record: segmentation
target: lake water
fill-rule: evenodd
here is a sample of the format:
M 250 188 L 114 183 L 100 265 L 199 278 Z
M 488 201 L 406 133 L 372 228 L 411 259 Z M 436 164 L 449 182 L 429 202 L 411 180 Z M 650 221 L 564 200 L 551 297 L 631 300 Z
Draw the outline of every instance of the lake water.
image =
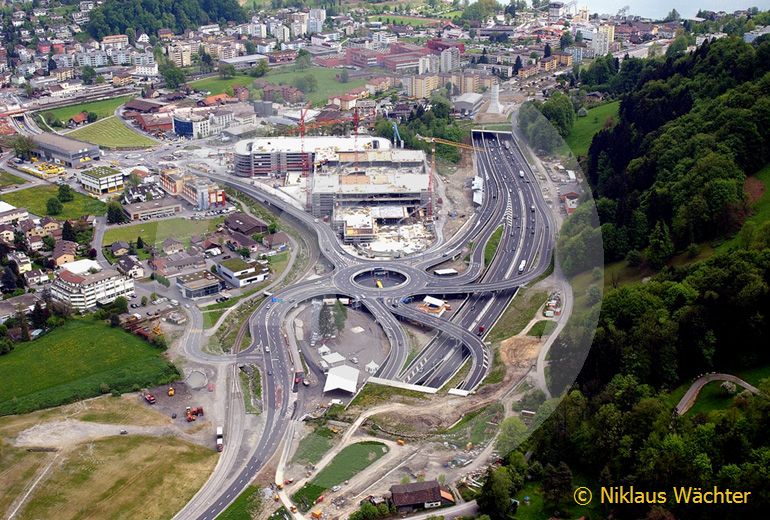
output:
M 630 6 L 630 14 L 638 15 L 651 18 L 664 18 L 672 9 L 676 9 L 682 17 L 692 17 L 701 9 L 716 11 L 732 12 L 736 10 L 757 7 L 761 10 L 770 9 L 770 0 L 631 0 L 588 0 L 584 1 L 578 0 L 577 6 L 588 5 L 589 13 L 610 14 L 615 14 L 625 6 Z

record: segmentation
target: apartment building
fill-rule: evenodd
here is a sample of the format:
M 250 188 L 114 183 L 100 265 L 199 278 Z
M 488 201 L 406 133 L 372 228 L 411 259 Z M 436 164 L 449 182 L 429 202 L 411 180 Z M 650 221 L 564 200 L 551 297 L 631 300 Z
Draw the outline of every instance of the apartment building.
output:
M 76 274 L 64 268 L 59 272 L 51 287 L 51 295 L 54 300 L 67 305 L 77 311 L 85 311 L 93 309 L 98 305 L 109 304 L 120 296 L 131 298 L 134 294 L 134 280 L 121 274 L 116 270 L 108 269 L 92 274 Z

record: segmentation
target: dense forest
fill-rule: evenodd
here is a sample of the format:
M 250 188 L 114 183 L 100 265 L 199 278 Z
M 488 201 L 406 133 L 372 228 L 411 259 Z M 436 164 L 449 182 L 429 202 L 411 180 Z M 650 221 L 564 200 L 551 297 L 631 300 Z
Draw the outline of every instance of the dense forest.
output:
M 652 69 L 644 68 L 635 88 L 621 99 L 619 124 L 598 134 L 591 145 L 586 171 L 592 185 L 601 221 L 607 260 L 612 261 L 653 245 L 651 237 L 673 241 L 673 251 L 735 231 L 746 210 L 742 189 L 745 177 L 755 173 L 770 160 L 770 134 L 766 130 L 770 121 L 770 43 L 767 38 L 751 46 L 736 38 L 724 38 L 701 46 L 693 53 L 674 59 L 670 57 Z M 667 257 L 651 250 L 653 267 L 659 267 Z
M 478 501 L 484 513 L 495 520 L 510 517 L 515 507 L 510 501 L 535 481 L 544 495 L 543 514 L 584 513 L 589 517 L 666 519 L 683 518 L 765 518 L 770 502 L 770 379 L 754 378 L 764 395 L 756 396 L 728 386 L 718 389 L 721 405 L 677 416 L 673 410 L 683 390 L 672 392 L 707 371 L 737 374 L 770 364 L 770 264 L 770 222 L 750 222 L 740 228 L 750 209 L 744 194 L 744 180 L 770 163 L 770 40 L 749 44 L 732 37 L 704 44 L 691 54 L 630 62 L 622 91 L 619 123 L 595 136 L 586 161 L 608 261 L 629 255 L 659 271 L 644 283 L 629 283 L 606 291 L 599 313 L 595 307 L 572 317 L 550 351 L 551 389 L 557 393 L 567 389 L 565 399 L 546 401 L 538 410 L 530 438 L 507 458 L 503 466 L 490 470 Z M 562 268 L 574 276 L 593 264 L 582 259 L 591 251 L 585 244 L 597 234 L 589 204 L 580 207 L 562 229 L 560 241 Z M 632 486 L 641 491 L 668 491 L 669 500 L 657 505 L 597 505 L 577 511 L 571 493 L 580 481 L 597 492 L 599 486 Z M 706 506 L 673 502 L 672 486 L 699 486 L 710 489 L 714 486 L 752 492 L 749 504 Z M 736 240 L 707 259 L 676 267 L 666 266 L 671 254 L 689 244 L 732 237 L 740 227 Z M 595 312 L 599 319 L 586 361 L 574 348 L 590 339 Z M 607 85 L 627 67 L 625 63 L 607 76 Z M 580 371 L 576 382 L 560 377 Z M 617 65 L 608 60 L 600 67 Z M 593 276 L 601 284 L 601 273 Z
M 223 24 L 228 21 L 241 22 L 246 21 L 246 15 L 237 0 L 107 0 L 103 5 L 91 11 L 87 29 L 93 38 L 100 39 L 107 35 L 124 33 L 127 28 L 133 28 L 137 34 L 146 33 L 154 36 L 159 28 L 170 28 L 176 33 L 180 33 L 187 29 L 193 29 L 203 24 L 216 23 Z

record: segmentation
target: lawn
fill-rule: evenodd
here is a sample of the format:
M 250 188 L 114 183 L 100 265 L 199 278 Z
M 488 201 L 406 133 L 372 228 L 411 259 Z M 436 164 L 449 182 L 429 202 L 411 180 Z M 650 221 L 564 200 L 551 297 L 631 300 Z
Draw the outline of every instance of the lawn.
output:
M 99 119 L 113 115 L 116 109 L 130 100 L 134 96 L 123 96 L 121 97 L 84 103 L 57 108 L 49 110 L 44 110 L 40 111 L 41 116 L 51 112 L 55 118 L 66 123 L 71 117 L 85 111 L 96 113 Z
M 110 117 L 65 134 L 69 137 L 76 138 L 106 148 L 115 149 L 128 148 L 126 149 L 144 148 L 156 146 L 157 142 L 137 132 L 130 128 L 116 117 Z
M 535 315 L 537 311 L 545 302 L 547 298 L 547 293 L 543 291 L 532 292 L 532 289 L 519 289 L 519 290 L 497 323 L 491 330 L 487 339 L 494 342 L 501 341 L 520 333 L 523 329 Z
M 721 388 L 722 381 L 714 381 L 705 385 L 699 393 L 694 404 L 687 413 L 690 414 L 702 414 L 707 415 L 712 411 L 724 409 L 728 408 L 732 403 L 734 396 L 728 395 L 723 392 Z M 742 391 L 741 386 L 736 386 L 736 395 Z
M 250 520 L 256 517 L 261 509 L 261 496 L 260 489 L 256 486 L 251 485 L 246 488 L 227 509 L 217 516 L 218 520 Z
M 347 91 L 354 88 L 363 86 L 367 83 L 365 79 L 352 79 L 346 83 L 341 83 L 336 80 L 336 75 L 340 73 L 340 70 L 320 67 L 313 67 L 303 70 L 280 69 L 272 72 L 262 78 L 270 83 L 292 85 L 296 78 L 308 75 L 315 77 L 317 81 L 317 90 L 309 94 L 307 97 L 314 105 L 325 104 L 330 96 L 342 94 Z
M 101 384 L 125 392 L 170 381 L 179 376 L 176 368 L 167 361 L 159 351 L 139 338 L 120 329 L 108 327 L 105 323 L 84 319 L 70 321 L 33 342 L 18 344 L 14 351 L 4 356 L 0 368 L 0 415 L 23 413 L 96 396 L 102 393 Z
M 23 179 L 4 170 L 0 170 L 0 187 L 5 187 L 19 185 L 24 184 L 26 181 Z
M 746 219 L 746 223 L 751 222 L 756 224 L 758 228 L 761 224 L 770 220 L 770 163 L 753 176 L 762 183 L 764 190 L 762 194 L 752 205 L 752 214 Z M 731 239 L 724 242 L 717 247 L 717 252 L 723 252 L 728 250 L 732 247 L 738 245 L 737 235 Z
M 188 244 L 192 235 L 201 234 L 215 230 L 218 224 L 224 221 L 224 216 L 208 220 L 190 220 L 183 218 L 175 218 L 143 222 L 139 224 L 110 227 L 105 233 L 103 243 L 106 246 L 118 241 L 135 242 L 140 235 L 146 244 L 161 244 L 165 239 L 173 237 Z
M 61 454 L 58 462 L 54 464 L 43 485 L 38 486 L 16 518 L 25 519 L 55 518 L 65 520 L 84 518 L 124 519 L 133 518 L 171 518 L 193 496 L 208 477 L 218 459 L 217 453 L 209 448 L 183 441 L 169 436 L 159 437 L 147 437 L 140 435 L 117 436 L 80 444 L 71 452 Z
M 230 87 L 241 86 L 249 86 L 256 78 L 245 75 L 238 75 L 234 77 L 225 79 L 218 77 L 205 78 L 188 83 L 188 87 L 205 92 L 209 92 L 213 95 L 222 93 Z
M 529 336 L 536 337 L 540 338 L 549 336 L 553 331 L 556 327 L 556 322 L 549 320 L 541 320 L 533 324 L 527 334 Z
M 394 387 L 372 383 L 368 383 L 358 394 L 350 404 L 351 407 L 369 408 L 375 405 L 393 401 L 397 396 L 420 399 L 428 398 L 428 394 L 414 390 L 402 389 Z
M 316 429 L 301 440 L 295 453 L 293 458 L 293 462 L 309 464 L 315 464 L 320 461 L 324 454 L 330 450 L 333 444 L 332 439 L 335 435 L 333 431 L 325 426 L 317 426 Z
M 432 18 L 427 18 L 408 16 L 402 16 L 387 14 L 383 15 L 377 15 L 368 17 L 369 21 L 375 21 L 384 22 L 389 19 L 389 23 L 400 25 L 409 25 L 413 27 L 422 27 L 436 25 L 440 23 L 442 19 Z
M 616 121 L 618 117 L 619 102 L 615 101 L 592 108 L 588 110 L 588 115 L 584 117 L 577 117 L 574 126 L 565 141 L 575 156 L 585 156 L 587 153 L 594 135 L 600 131 L 604 126 L 607 119 L 611 117 Z
M 387 446 L 381 442 L 367 441 L 347 446 L 338 453 L 329 464 L 320 471 L 314 479 L 294 494 L 293 498 L 302 511 L 307 511 L 315 501 L 324 491 L 349 479 L 372 464 L 388 452 Z
M 51 185 L 41 185 L 0 195 L 0 199 L 15 206 L 27 208 L 30 213 L 40 216 L 47 216 L 46 204 L 49 199 L 58 195 L 58 187 Z M 99 200 L 73 191 L 74 199 L 69 202 L 63 203 L 63 211 L 55 217 L 62 219 L 77 219 L 85 215 L 102 216 L 106 210 L 106 205 Z
M 486 244 L 484 252 L 484 261 L 487 266 L 491 263 L 495 255 L 502 236 L 503 231 L 503 227 L 499 226 L 493 233 L 490 237 Z

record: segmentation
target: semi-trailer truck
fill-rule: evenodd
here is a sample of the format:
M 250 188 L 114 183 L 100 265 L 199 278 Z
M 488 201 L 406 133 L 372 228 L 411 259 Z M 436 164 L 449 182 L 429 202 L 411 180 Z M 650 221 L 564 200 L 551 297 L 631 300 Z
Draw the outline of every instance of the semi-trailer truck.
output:
M 218 452 L 222 452 L 223 450 L 223 435 L 224 435 L 222 426 L 218 426 L 216 429 L 216 447 Z

